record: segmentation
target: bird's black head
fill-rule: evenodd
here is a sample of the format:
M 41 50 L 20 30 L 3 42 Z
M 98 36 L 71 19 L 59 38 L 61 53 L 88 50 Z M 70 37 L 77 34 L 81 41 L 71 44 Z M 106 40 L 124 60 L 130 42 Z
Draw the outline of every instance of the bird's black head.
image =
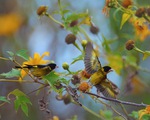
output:
M 109 66 L 105 66 L 103 67 L 104 71 L 104 72 L 108 73 L 109 71 L 110 73 L 111 67 Z
M 50 67 L 52 70 L 56 68 L 56 64 L 55 63 L 51 63 L 47 65 L 50 66 Z

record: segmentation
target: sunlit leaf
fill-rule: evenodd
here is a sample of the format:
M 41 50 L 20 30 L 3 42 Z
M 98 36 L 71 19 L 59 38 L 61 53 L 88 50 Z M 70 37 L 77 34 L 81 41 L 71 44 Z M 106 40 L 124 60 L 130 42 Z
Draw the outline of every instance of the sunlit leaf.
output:
M 143 54 L 143 60 L 147 59 L 150 55 L 150 51 L 145 51 Z
M 26 94 L 25 94 L 21 91 L 19 89 L 15 89 L 15 90 L 9 93 L 9 95 L 12 95 L 10 94 L 15 95 L 16 98 L 14 102 L 15 106 L 15 110 L 18 110 L 19 108 L 20 106 L 23 112 L 24 112 L 27 117 L 28 115 L 28 104 L 32 105 L 31 101 L 29 99 Z
M 134 56 L 129 56 L 124 58 L 127 64 L 132 65 L 130 66 L 135 66 L 136 68 L 137 64 L 137 58 Z
M 0 101 L 6 102 L 10 103 L 8 99 L 7 101 L 7 98 L 4 96 L 0 96 Z
M 18 51 L 17 50 L 16 55 L 26 60 L 29 60 L 29 57 L 27 53 L 27 52 L 28 51 L 23 49 Z
M 85 24 L 90 26 L 92 24 L 91 21 L 91 17 L 90 16 L 86 16 L 79 24 Z
M 129 18 L 130 18 L 131 14 L 125 13 L 123 13 L 121 22 L 120 27 L 121 30 L 123 26 L 125 23 L 126 23 Z
M 6 73 L 4 73 L 0 74 L 0 76 L 3 76 L 7 78 L 18 77 L 20 77 L 20 70 L 14 69 L 12 67 L 12 70 Z
M 109 55 L 108 54 L 107 59 L 109 62 L 109 66 L 113 67 L 111 68 L 114 69 L 117 74 L 120 74 L 123 67 L 122 58 L 121 56 L 117 55 Z

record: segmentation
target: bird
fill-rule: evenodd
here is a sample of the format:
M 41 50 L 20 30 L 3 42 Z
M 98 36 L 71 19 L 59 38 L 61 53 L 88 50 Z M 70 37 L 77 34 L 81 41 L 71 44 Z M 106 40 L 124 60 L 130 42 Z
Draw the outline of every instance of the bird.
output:
M 31 65 L 25 64 L 25 65 L 21 67 L 22 66 L 15 66 L 15 68 L 16 68 L 19 69 L 17 68 L 24 69 L 28 69 L 29 71 L 34 77 L 41 78 L 41 77 L 46 75 L 56 68 L 58 66 L 54 63 L 48 63 L 50 64 L 42 65 Z
M 111 67 L 110 66 L 106 66 L 102 67 L 95 50 L 94 51 L 93 46 L 91 42 L 88 42 L 85 49 L 85 54 L 84 59 L 85 69 L 88 74 L 91 74 L 90 81 L 91 84 L 97 88 L 97 93 L 101 93 L 106 97 L 116 98 L 120 91 L 118 87 L 111 81 L 107 78 L 107 74 L 112 71 L 113 71 Z

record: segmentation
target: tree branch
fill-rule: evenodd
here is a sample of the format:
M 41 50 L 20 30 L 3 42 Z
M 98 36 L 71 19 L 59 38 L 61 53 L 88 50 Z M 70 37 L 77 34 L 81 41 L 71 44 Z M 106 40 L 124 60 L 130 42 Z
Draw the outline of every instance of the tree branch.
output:
M 89 92 L 84 92 L 87 94 L 95 96 L 95 97 L 104 99 L 110 101 L 122 104 L 127 105 L 135 106 L 140 107 L 146 107 L 147 105 L 148 104 L 141 103 L 141 104 L 130 102 L 122 101 L 117 99 L 109 98 L 102 96 Z

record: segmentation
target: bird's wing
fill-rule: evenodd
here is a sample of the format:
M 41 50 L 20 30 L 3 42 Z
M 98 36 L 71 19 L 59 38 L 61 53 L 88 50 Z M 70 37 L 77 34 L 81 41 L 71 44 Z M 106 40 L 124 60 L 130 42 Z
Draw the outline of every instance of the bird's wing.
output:
M 24 64 L 26 65 L 22 68 L 29 68 L 27 69 L 36 68 L 43 68 L 49 65 L 32 65 Z
M 112 82 L 110 80 L 106 79 L 106 80 L 101 82 L 100 84 L 96 85 L 97 91 L 101 93 L 106 97 L 112 98 L 116 98 L 116 97 L 119 93 L 120 91 L 118 87 L 116 86 L 118 85 L 116 85 Z
M 85 71 L 86 69 L 87 73 L 92 74 L 99 70 L 100 68 L 101 70 L 101 64 L 94 50 L 91 42 L 88 42 L 86 46 L 85 53 L 84 61 L 85 67 Z

